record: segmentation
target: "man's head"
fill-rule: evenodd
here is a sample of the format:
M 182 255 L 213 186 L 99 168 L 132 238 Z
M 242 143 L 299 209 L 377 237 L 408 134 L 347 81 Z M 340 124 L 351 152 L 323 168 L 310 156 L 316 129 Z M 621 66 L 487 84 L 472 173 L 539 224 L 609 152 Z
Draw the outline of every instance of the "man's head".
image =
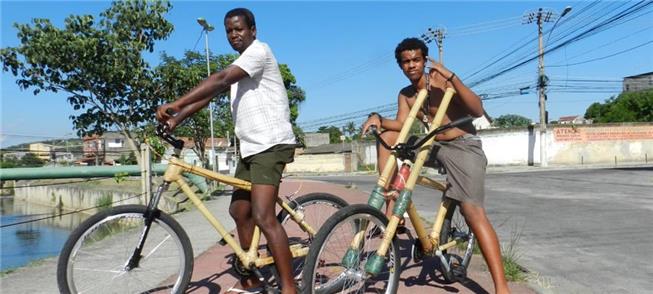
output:
M 226 13 L 224 20 L 224 24 L 228 41 L 233 49 L 240 53 L 244 52 L 256 38 L 256 27 L 254 15 L 251 11 L 245 8 L 235 8 Z
M 416 38 L 407 38 L 398 44 L 395 50 L 395 57 L 399 66 L 407 77 L 412 82 L 417 81 L 422 77 L 428 54 L 428 48 L 424 42 Z

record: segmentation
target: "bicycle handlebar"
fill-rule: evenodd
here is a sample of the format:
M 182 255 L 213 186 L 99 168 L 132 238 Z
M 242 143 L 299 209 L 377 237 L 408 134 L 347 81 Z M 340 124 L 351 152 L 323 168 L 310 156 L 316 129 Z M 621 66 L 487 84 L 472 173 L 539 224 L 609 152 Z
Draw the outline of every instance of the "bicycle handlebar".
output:
M 166 124 L 161 124 L 160 122 L 156 128 L 155 132 L 157 136 L 173 146 L 176 149 L 180 150 L 184 147 L 184 142 L 181 140 L 176 138 L 170 133 L 169 126 Z
M 377 141 L 387 149 L 392 151 L 400 149 L 409 150 L 414 150 L 418 148 L 434 136 L 447 130 L 453 128 L 463 125 L 472 121 L 474 118 L 470 116 L 466 116 L 457 120 L 444 125 L 437 128 L 418 141 L 411 145 L 407 145 L 406 143 L 400 143 L 393 147 L 388 144 L 381 138 L 376 125 L 371 125 L 369 130 L 375 137 Z

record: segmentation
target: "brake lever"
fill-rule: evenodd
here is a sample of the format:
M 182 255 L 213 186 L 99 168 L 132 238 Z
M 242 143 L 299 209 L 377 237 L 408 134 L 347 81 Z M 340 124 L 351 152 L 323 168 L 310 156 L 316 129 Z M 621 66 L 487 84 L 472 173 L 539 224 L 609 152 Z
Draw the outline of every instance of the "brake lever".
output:
M 396 149 L 395 148 L 388 145 L 381 137 L 378 131 L 378 127 L 375 125 L 371 125 L 369 128 L 369 129 L 368 133 L 372 133 L 372 135 L 376 138 L 377 142 L 378 142 L 387 149 L 392 151 Z
M 427 135 L 413 145 L 408 147 L 409 149 L 414 150 L 421 146 L 427 141 L 438 134 L 450 129 L 466 124 L 474 120 L 476 118 L 469 116 L 464 117 L 457 120 L 441 126 L 432 131 Z

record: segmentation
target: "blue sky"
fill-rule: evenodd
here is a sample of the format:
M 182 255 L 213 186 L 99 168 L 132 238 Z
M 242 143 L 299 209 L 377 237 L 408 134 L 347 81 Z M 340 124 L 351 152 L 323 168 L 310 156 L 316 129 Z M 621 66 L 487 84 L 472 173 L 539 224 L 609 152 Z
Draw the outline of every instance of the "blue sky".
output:
M 314 121 L 334 116 L 338 117 L 358 111 L 395 103 L 398 90 L 408 83 L 395 62 L 393 54 L 396 44 L 406 37 L 419 36 L 429 28 L 445 27 L 447 34 L 444 41 L 444 64 L 469 84 L 482 79 L 536 55 L 537 45 L 537 25 L 522 24 L 524 15 L 541 7 L 559 14 L 567 5 L 573 8 L 569 14 L 561 18 L 545 44 L 551 49 L 633 5 L 638 1 L 591 2 L 541 1 L 371 2 L 249 2 L 173 1 L 168 18 L 176 28 L 168 39 L 156 44 L 154 53 L 147 57 L 152 66 L 157 65 L 161 51 L 180 58 L 185 50 L 203 51 L 204 41 L 196 17 L 204 17 L 218 29 L 209 34 L 209 49 L 214 53 L 234 53 L 226 41 L 221 21 L 226 11 L 236 7 L 247 7 L 256 14 L 259 40 L 269 43 L 279 62 L 288 64 L 308 98 L 301 106 L 299 122 L 315 128 Z M 545 55 L 545 70 L 552 82 L 547 103 L 550 120 L 556 120 L 561 116 L 583 114 L 591 103 L 600 102 L 620 92 L 622 77 L 653 71 L 653 4 L 601 29 L 595 34 L 571 43 Z M 17 143 L 72 136 L 74 132 L 68 116 L 75 113 L 62 94 L 42 93 L 35 97 L 31 91 L 21 91 L 10 73 L 2 72 L 0 146 L 6 147 Z M 532 88 L 519 95 L 519 89 L 536 83 L 538 62 L 532 61 L 472 88 L 478 93 L 494 99 L 483 101 L 487 112 L 494 117 L 506 114 L 518 114 L 539 122 L 536 91 Z M 1 47 L 19 45 L 13 23 L 29 23 L 32 18 L 47 18 L 60 25 L 69 14 L 91 14 L 96 16 L 111 4 L 105 1 L 55 1 L 39 2 L 2 0 L 1 5 Z M 431 56 L 437 57 L 437 47 L 432 42 L 429 46 Z M 554 22 L 544 24 L 545 41 Z M 347 119 L 332 123 L 341 126 Z

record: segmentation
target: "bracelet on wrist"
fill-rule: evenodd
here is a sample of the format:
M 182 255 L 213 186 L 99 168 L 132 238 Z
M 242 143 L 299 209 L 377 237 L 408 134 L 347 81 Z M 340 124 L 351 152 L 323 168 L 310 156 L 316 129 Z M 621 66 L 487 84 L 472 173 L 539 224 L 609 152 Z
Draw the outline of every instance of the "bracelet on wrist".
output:
M 456 74 L 452 72 L 451 76 L 448 78 L 447 79 L 448 82 L 452 82 L 453 78 L 457 77 L 456 76 Z

